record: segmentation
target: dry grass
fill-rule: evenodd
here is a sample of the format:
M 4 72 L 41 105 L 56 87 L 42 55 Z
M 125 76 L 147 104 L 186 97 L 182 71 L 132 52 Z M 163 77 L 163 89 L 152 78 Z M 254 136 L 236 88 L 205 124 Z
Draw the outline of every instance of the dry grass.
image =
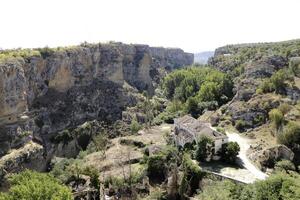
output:
M 142 159 L 143 155 L 144 148 L 140 148 L 130 145 L 126 145 L 120 144 L 121 139 L 126 139 L 141 142 L 147 146 L 154 144 L 157 145 L 167 145 L 163 134 L 167 131 L 171 131 L 172 126 L 170 125 L 164 124 L 160 126 L 155 126 L 150 129 L 140 131 L 138 135 L 134 135 L 121 137 L 117 138 L 111 140 L 112 144 L 105 154 L 105 157 L 102 156 L 101 152 L 95 152 L 86 156 L 84 159 L 84 166 L 93 166 L 99 170 L 103 175 L 104 173 L 106 177 L 111 176 L 121 176 L 125 173 L 126 175 L 130 169 L 130 163 L 135 163 L 141 159 Z M 140 166 L 137 164 L 131 164 L 131 171 Z

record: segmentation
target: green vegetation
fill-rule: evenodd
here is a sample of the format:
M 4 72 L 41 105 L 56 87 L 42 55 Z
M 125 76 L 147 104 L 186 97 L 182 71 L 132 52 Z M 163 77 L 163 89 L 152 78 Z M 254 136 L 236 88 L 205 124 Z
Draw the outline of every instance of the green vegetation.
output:
M 199 187 L 200 182 L 204 174 L 201 170 L 201 168 L 195 163 L 191 159 L 189 154 L 185 154 L 183 155 L 182 164 L 183 172 L 183 176 L 181 180 L 179 191 L 182 200 L 183 199 L 189 199 L 187 198 L 196 192 L 196 191 Z
M 292 148 L 300 144 L 300 127 L 299 123 L 290 121 L 287 125 L 288 126 L 284 127 L 283 133 L 277 135 L 278 142 L 287 146 L 291 148 Z
M 228 45 L 222 48 L 222 52 L 228 55 L 219 55 L 213 58 L 211 61 L 216 66 L 221 66 L 222 70 L 234 75 L 236 74 L 236 68 L 243 66 L 243 64 L 250 60 L 260 59 L 258 58 L 273 56 L 287 58 L 296 57 L 300 57 L 300 40 L 291 40 L 289 41 L 270 43 L 243 44 L 237 45 Z
M 203 200 L 233 200 L 232 196 L 234 195 L 232 189 L 233 189 L 238 186 L 233 183 L 229 181 L 220 181 L 209 184 L 207 184 L 201 192 L 196 197 L 196 199 Z
M 149 156 L 147 159 L 147 171 L 149 178 L 155 179 L 158 180 L 164 180 L 169 168 L 171 163 L 176 163 L 177 161 L 178 150 L 174 147 L 168 146 L 167 147 L 157 154 Z
M 243 120 L 237 120 L 235 123 L 235 127 L 238 131 L 242 131 L 241 132 L 245 130 L 246 126 L 246 122 Z
M 233 163 L 234 165 L 237 156 L 240 150 L 240 147 L 237 142 L 229 142 L 224 144 L 223 143 L 220 154 L 222 159 L 226 162 L 231 163 Z
M 272 122 L 273 122 L 276 132 L 278 133 L 279 130 L 282 130 L 284 123 L 284 116 L 282 112 L 278 109 L 272 109 L 269 113 L 269 117 Z
M 174 71 L 166 76 L 163 81 L 162 87 L 168 99 L 173 100 L 174 103 L 180 102 L 185 107 L 179 110 L 184 110 L 194 116 L 198 116 L 200 114 L 206 109 L 214 109 L 223 104 L 227 102 L 232 98 L 233 94 L 232 90 L 233 86 L 233 83 L 229 75 L 216 70 L 212 68 L 204 67 L 199 68 L 195 67 L 191 67 L 186 69 L 182 69 Z
M 282 70 L 279 70 L 271 76 L 271 77 L 264 80 L 259 87 L 257 93 L 260 93 L 261 90 L 263 93 L 267 93 L 275 91 L 278 94 L 284 94 L 285 92 L 285 88 L 288 86 L 286 81 L 293 82 L 293 78 L 289 72 L 289 71 L 285 69 L 280 69 Z
M 56 179 L 52 176 L 48 174 L 40 173 L 26 170 L 19 174 L 15 174 L 10 177 L 10 181 L 11 187 L 7 194 L 0 193 L 0 199 L 7 200 L 47 200 L 69 200 L 73 199 L 71 192 L 69 188 L 63 185 Z
M 292 161 L 286 160 L 282 160 L 280 161 L 279 161 L 275 163 L 275 167 L 273 167 L 277 170 L 288 172 L 289 171 L 296 171 L 296 167 L 295 167 L 294 163 L 290 162 Z
M 92 143 L 94 146 L 97 152 L 101 152 L 102 156 L 106 157 L 105 156 L 105 152 L 106 154 L 107 147 L 109 143 L 108 135 L 104 130 L 103 132 L 93 136 L 92 139 Z M 88 147 L 90 147 L 91 144 L 90 143 Z
M 195 153 L 195 158 L 199 161 L 204 161 L 208 159 L 212 153 L 213 140 L 211 138 L 204 136 L 202 137 L 200 137 L 198 141 L 197 146 Z
M 140 130 L 142 129 L 142 125 L 138 123 L 136 119 L 133 119 L 131 122 L 130 127 L 131 133 L 136 133 Z
M 34 56 L 41 56 L 40 52 L 38 50 L 28 49 L 16 49 L 12 50 L 6 50 L 0 51 L 0 61 L 4 61 L 4 62 L 10 59 L 14 58 L 18 59 L 19 58 L 26 58 Z
M 245 185 L 238 185 L 228 181 L 216 182 L 208 186 L 204 187 L 203 191 L 200 192 L 196 199 L 203 200 L 217 200 L 221 199 L 228 200 L 295 200 L 300 199 L 300 175 L 296 174 L 289 175 L 284 173 L 278 173 L 271 176 L 267 179 L 263 181 L 258 181 L 253 184 Z
M 291 71 L 295 76 L 299 77 L 300 75 L 300 57 L 296 57 L 292 59 L 291 58 L 289 65 L 289 67 Z

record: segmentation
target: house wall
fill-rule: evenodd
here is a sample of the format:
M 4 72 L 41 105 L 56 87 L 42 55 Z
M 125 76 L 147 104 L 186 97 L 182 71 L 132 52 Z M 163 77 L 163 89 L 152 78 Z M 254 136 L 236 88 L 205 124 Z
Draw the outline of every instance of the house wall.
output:
M 185 147 L 183 146 L 187 143 L 193 143 L 194 139 L 194 138 L 193 134 L 189 132 L 189 131 L 182 127 L 178 125 L 175 125 L 175 136 L 176 144 L 179 146 Z
M 217 139 L 216 139 L 214 143 L 215 145 L 215 153 L 216 155 L 218 151 L 221 150 L 223 144 L 228 143 L 228 138 L 219 138 Z

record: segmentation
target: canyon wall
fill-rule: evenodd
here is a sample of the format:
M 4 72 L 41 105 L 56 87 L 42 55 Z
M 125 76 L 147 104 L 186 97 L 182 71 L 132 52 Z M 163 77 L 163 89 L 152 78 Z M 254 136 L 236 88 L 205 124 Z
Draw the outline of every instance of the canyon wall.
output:
M 135 90 L 153 92 L 155 86 L 166 72 L 193 63 L 193 55 L 178 49 L 172 49 L 156 48 L 145 45 L 130 45 L 119 43 L 110 43 L 108 44 L 85 44 L 70 48 L 44 49 L 40 50 L 40 54 L 35 56 L 12 58 L 0 61 L 0 156 L 5 154 L 11 149 L 20 147 L 30 139 L 36 140 L 44 145 L 57 132 L 67 128 L 74 127 L 87 121 L 95 119 L 110 122 L 120 119 L 122 110 L 127 106 L 135 104 L 135 98 L 124 86 L 131 87 Z

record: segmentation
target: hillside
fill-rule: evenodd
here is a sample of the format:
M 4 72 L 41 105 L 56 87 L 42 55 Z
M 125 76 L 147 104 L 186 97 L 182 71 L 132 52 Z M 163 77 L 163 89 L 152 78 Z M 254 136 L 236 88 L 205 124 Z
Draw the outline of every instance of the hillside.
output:
M 233 200 L 298 199 L 300 183 L 299 173 L 300 153 L 300 39 L 285 42 L 229 45 L 218 48 L 208 61 L 208 65 L 193 65 L 193 55 L 178 49 L 167 49 L 150 47 L 146 45 L 128 45 L 120 43 L 100 44 L 85 44 L 75 47 L 50 49 L 18 50 L 7 50 L 0 53 L 1 84 L 0 136 L 1 152 L 0 165 L 3 182 L 2 188 L 7 189 L 7 177 L 12 172 L 21 171 L 26 168 L 42 171 L 49 169 L 49 174 L 59 180 L 60 186 L 54 186 L 64 191 L 67 196 L 72 193 L 74 199 L 164 199 L 220 199 Z M 20 185 L 10 181 L 11 185 L 10 196 L 16 195 L 13 188 Z M 26 171 L 19 176 L 29 176 Z M 212 52 L 208 52 L 203 56 L 208 57 Z M 65 192 L 65 185 L 70 190 Z M 30 174 L 36 178 L 38 174 Z

